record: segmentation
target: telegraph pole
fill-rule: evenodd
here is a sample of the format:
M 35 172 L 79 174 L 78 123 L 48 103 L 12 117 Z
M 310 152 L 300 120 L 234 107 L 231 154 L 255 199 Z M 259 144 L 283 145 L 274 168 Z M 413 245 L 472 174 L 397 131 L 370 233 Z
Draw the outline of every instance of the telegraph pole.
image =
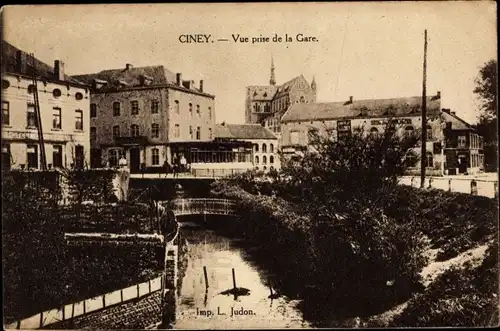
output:
M 422 98 L 422 116 L 421 120 L 422 124 L 421 149 L 421 188 L 424 188 L 425 177 L 426 165 L 427 162 L 426 157 L 426 148 L 427 128 L 426 111 L 427 113 L 426 104 L 426 80 L 427 76 L 426 72 L 427 66 L 427 29 L 424 33 L 425 38 L 424 45 L 424 50 L 423 73 Z

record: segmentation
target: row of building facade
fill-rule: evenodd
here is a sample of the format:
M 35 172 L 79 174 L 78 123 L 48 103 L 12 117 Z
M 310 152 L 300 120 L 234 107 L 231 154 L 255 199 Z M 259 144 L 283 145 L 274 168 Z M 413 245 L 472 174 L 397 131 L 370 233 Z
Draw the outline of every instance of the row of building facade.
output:
M 205 92 L 203 79 L 197 84 L 191 80 L 184 80 L 181 73 L 175 74 L 163 66 L 135 67 L 129 63 L 120 69 L 104 70 L 97 73 L 69 76 L 64 73 L 64 62 L 56 60 L 52 67 L 30 56 L 25 52 L 4 41 L 2 45 L 2 164 L 4 168 L 41 169 L 41 155 L 38 131 L 40 127 L 44 137 L 44 146 L 48 167 L 86 167 L 97 168 L 118 166 L 120 159 L 125 159 L 132 172 L 161 172 L 185 159 L 191 168 L 224 169 L 244 170 L 254 168 L 265 170 L 279 167 L 277 138 L 260 125 L 216 125 L 215 108 L 215 95 Z M 38 91 L 41 119 L 39 124 L 35 112 L 34 89 Z M 34 69 L 37 82 L 32 81 Z
M 308 144 L 311 130 L 334 138 L 360 130 L 373 134 L 381 132 L 388 121 L 396 122 L 401 134 L 421 129 L 421 97 L 361 100 L 350 99 L 344 102 L 319 103 L 316 99 L 317 86 L 314 77 L 310 84 L 302 74 L 281 85 L 276 85 L 274 62 L 272 61 L 269 85 L 250 86 L 246 87 L 245 114 L 246 124 L 216 124 L 214 95 L 206 92 L 203 79 L 197 84 L 191 80 L 184 80 L 181 73 L 174 73 L 163 66 L 136 67 L 127 63 L 123 68 L 106 70 L 91 74 L 67 76 L 63 61 L 55 60 L 53 68 L 4 41 L 2 45 L 2 167 L 26 169 L 41 169 L 38 127 L 43 131 L 46 158 L 49 167 L 88 167 L 97 168 L 118 166 L 120 159 L 125 159 L 132 172 L 159 172 L 185 158 L 190 168 L 243 170 L 253 168 L 261 170 L 280 169 L 282 155 L 293 155 L 303 150 Z M 441 108 L 441 93 L 427 98 L 428 119 L 427 124 L 427 154 L 424 158 L 429 174 L 475 173 L 484 170 L 483 143 L 475 128 L 461 119 L 453 111 Z M 41 120 L 39 124 L 35 112 L 35 88 L 38 93 Z M 32 81 L 35 69 L 37 82 Z M 419 164 L 412 171 L 419 172 Z
M 281 85 L 276 85 L 274 62 L 272 64 L 269 85 L 247 87 L 245 114 L 247 123 L 258 123 L 272 131 L 279 139 L 280 148 L 284 155 L 293 155 L 302 151 L 309 145 L 312 131 L 336 139 L 340 136 L 358 131 L 362 131 L 369 134 L 377 134 L 382 132 L 389 120 L 397 125 L 400 135 L 422 129 L 422 96 L 385 99 L 354 100 L 352 96 L 344 102 L 332 102 L 320 103 L 316 101 L 316 92 L 317 88 L 314 77 L 310 85 L 301 75 Z M 483 139 L 479 136 L 475 127 L 458 117 L 455 112 L 441 107 L 441 92 L 427 98 L 426 154 L 423 158 L 427 174 L 437 175 L 482 172 L 484 167 Z M 420 161 L 416 166 L 409 169 L 410 173 L 420 174 Z M 422 149 L 418 146 L 415 151 L 419 156 Z

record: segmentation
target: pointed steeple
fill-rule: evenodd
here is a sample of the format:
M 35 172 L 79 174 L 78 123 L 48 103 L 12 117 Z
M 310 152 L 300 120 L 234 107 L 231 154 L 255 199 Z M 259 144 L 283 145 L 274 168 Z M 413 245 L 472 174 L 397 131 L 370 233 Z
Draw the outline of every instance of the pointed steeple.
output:
M 316 90 L 317 86 L 315 80 L 315 78 L 314 75 L 311 83 L 311 88 L 314 90 Z
M 273 57 L 272 55 L 271 62 L 271 74 L 269 83 L 273 86 L 276 85 L 275 74 L 275 70 Z

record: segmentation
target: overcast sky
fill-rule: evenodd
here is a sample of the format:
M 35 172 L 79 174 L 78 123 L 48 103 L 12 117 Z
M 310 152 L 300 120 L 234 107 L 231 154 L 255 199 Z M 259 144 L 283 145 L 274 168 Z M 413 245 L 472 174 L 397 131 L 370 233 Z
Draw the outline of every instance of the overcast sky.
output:
M 271 55 L 274 57 L 277 83 L 282 83 L 301 74 L 310 82 L 314 75 L 318 86 L 318 101 L 343 101 L 352 96 L 356 99 L 385 98 L 421 95 L 424 29 L 428 29 L 428 96 L 441 90 L 443 107 L 456 111 L 458 116 L 475 123 L 477 103 L 472 92 L 479 68 L 487 61 L 496 58 L 496 2 L 479 2 L 331 3 L 217 4 L 74 5 L 14 6 L 4 8 L 4 39 L 20 49 L 34 53 L 37 58 L 51 65 L 56 58 L 65 61 L 67 75 L 93 73 L 101 70 L 123 68 L 127 62 L 136 66 L 163 65 L 175 73 L 182 72 L 183 79 L 204 80 L 204 90 L 216 95 L 216 114 L 218 122 L 240 123 L 244 121 L 245 86 L 250 85 L 267 85 L 269 80 Z M 275 32 L 282 37 L 286 33 L 295 40 L 291 43 L 236 43 L 232 42 L 232 34 L 251 37 L 272 37 Z M 178 42 L 180 34 L 207 34 L 216 40 L 225 38 L 230 40 L 199 44 Z M 300 43 L 294 39 L 298 33 L 318 38 L 318 42 Z

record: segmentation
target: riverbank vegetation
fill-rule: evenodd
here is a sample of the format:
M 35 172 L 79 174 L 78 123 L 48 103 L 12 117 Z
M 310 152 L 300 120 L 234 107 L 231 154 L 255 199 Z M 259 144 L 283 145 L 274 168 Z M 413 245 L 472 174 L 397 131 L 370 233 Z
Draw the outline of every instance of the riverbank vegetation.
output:
M 481 244 L 496 243 L 498 202 L 492 199 L 455 193 L 422 190 L 397 185 L 398 178 L 406 168 L 417 162 L 413 149 L 419 140 L 417 136 L 397 137 L 389 126 L 382 135 L 372 136 L 361 133 L 335 141 L 313 135 L 311 149 L 302 156 L 285 162 L 281 171 L 268 174 L 251 172 L 216 182 L 213 187 L 214 194 L 237 200 L 242 220 L 235 231 L 259 246 L 262 263 L 273 272 L 282 273 L 286 269 L 287 283 L 276 284 L 284 293 L 304 299 L 304 317 L 319 321 L 318 326 L 330 326 L 327 321 L 360 316 L 374 325 L 385 323 L 370 320 L 369 316 L 377 315 L 401 303 L 408 302 L 399 319 L 393 319 L 394 326 L 446 326 L 438 319 L 444 308 L 448 309 L 446 322 L 462 314 L 471 318 L 475 326 L 496 324 L 495 319 L 481 320 L 481 310 L 488 308 L 491 313 L 493 296 L 498 292 L 498 283 L 495 278 L 486 289 L 475 286 L 489 276 L 474 266 L 464 269 L 454 269 L 439 276 L 431 286 L 425 287 L 421 271 L 429 262 L 429 250 L 437 250 L 437 260 L 447 260 Z M 443 293 L 455 293 L 453 300 L 458 302 L 452 309 Z M 481 294 L 484 305 L 473 306 L 470 301 Z M 461 295 L 457 293 L 461 285 L 467 285 L 470 291 Z M 496 266 L 496 255 L 486 259 L 490 266 Z M 427 318 L 417 318 L 425 311 Z M 491 273 L 492 269 L 487 266 L 482 266 Z
M 77 199 L 78 207 L 58 205 L 61 197 L 57 185 L 52 185 L 53 181 L 40 181 L 22 180 L 4 172 L 2 182 L 3 263 L 4 277 L 4 311 L 7 322 L 26 317 L 53 308 L 58 308 L 66 304 L 132 285 L 149 279 L 162 269 L 163 263 L 155 258 L 157 252 L 152 245 L 117 245 L 111 244 L 76 246 L 65 244 L 64 232 L 89 232 L 116 231 L 120 233 L 136 232 L 151 233 L 153 227 L 150 207 L 146 205 L 111 202 L 101 195 L 94 205 L 81 204 L 81 199 Z

